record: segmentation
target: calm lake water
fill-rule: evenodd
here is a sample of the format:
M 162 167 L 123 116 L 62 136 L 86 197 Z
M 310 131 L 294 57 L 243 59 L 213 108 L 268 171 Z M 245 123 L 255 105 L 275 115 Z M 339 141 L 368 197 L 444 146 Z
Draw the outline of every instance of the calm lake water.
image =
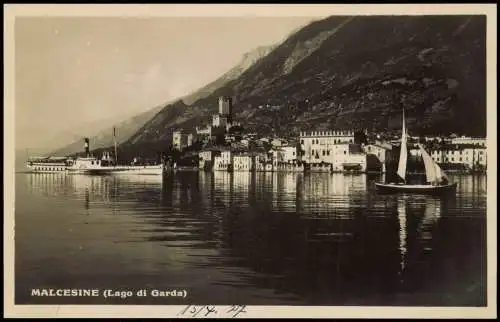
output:
M 65 304 L 211 304 L 284 305 L 448 305 L 485 306 L 486 301 L 486 176 L 461 175 L 449 177 L 459 183 L 457 194 L 446 198 L 417 195 L 378 195 L 372 183 L 381 177 L 364 175 L 268 173 L 210 173 L 182 172 L 165 178 L 142 176 L 96 176 L 53 174 L 16 174 L 15 244 L 16 304 L 44 303 Z M 128 299 L 95 297 L 34 297 L 30 296 L 32 288 L 91 288 L 121 290 L 187 290 L 187 298 L 132 297 Z

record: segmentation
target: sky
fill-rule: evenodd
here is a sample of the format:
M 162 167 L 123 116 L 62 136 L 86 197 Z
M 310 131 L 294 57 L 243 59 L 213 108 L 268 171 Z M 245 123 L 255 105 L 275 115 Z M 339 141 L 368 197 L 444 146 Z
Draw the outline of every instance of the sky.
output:
M 259 46 L 272 44 L 281 41 L 294 30 L 320 18 L 312 17 L 157 17 L 146 18 L 125 17 L 16 17 L 14 35 L 15 47 L 15 123 L 16 149 L 39 147 L 62 131 L 71 132 L 82 125 L 105 119 L 115 119 L 119 122 L 131 116 L 183 96 L 209 83 L 238 63 L 244 54 Z

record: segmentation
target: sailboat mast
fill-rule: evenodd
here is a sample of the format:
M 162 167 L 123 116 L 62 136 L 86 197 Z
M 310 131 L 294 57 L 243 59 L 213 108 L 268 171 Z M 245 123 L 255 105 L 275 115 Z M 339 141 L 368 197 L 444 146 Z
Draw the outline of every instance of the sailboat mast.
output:
M 117 128 L 113 127 L 113 138 L 114 142 L 115 158 L 115 164 L 118 165 L 117 147 L 116 136 L 116 129 Z

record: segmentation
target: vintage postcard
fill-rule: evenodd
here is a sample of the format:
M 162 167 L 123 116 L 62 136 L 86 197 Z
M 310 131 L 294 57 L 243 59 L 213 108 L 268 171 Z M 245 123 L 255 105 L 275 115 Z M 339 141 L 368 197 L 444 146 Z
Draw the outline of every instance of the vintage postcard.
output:
M 496 125 L 496 6 L 463 4 L 329 5 L 213 5 L 119 5 L 29 5 L 4 5 L 4 304 L 6 317 L 86 317 L 245 318 L 253 317 L 368 318 L 496 318 Z

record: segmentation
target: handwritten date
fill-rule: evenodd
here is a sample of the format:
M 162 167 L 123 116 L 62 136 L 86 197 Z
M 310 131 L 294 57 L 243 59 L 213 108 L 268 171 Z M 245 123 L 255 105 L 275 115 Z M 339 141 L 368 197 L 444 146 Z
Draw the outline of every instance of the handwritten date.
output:
M 235 318 L 242 314 L 247 312 L 245 305 L 218 306 L 203 305 L 199 306 L 195 305 L 189 305 L 184 308 L 177 314 L 178 316 L 191 317 L 193 318 L 198 317 L 209 317 L 216 316 L 223 317 L 221 316 Z

